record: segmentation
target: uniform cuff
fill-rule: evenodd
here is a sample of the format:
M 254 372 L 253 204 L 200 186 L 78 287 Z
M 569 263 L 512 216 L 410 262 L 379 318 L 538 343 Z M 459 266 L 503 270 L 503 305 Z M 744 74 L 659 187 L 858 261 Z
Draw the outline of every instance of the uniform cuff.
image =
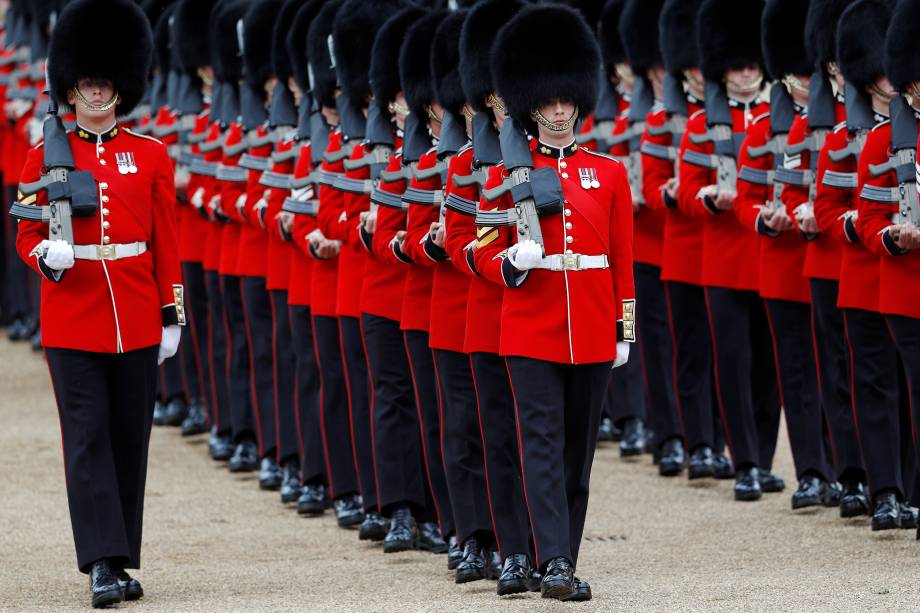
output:
M 665 208 L 670 209 L 677 209 L 678 205 L 677 200 L 673 197 L 666 191 L 662 190 L 662 197 L 663 203 Z
M 714 201 L 711 196 L 706 195 L 702 197 L 702 199 L 704 206 L 708 212 L 714 215 L 720 215 L 723 211 L 716 206 Z
M 178 311 L 175 304 L 171 304 L 162 307 L 161 311 L 162 315 L 162 324 L 164 328 L 172 325 L 179 325 Z
M 479 273 L 476 267 L 474 255 L 474 251 L 471 247 L 465 250 L 465 260 L 467 265 L 470 270 L 474 275 L 479 276 Z
M 359 238 L 361 242 L 364 247 L 368 252 L 372 252 L 373 235 L 367 232 L 363 224 L 359 226 Z
M 443 248 L 436 245 L 429 234 L 426 238 L 423 244 L 423 250 L 428 257 L 432 260 L 438 262 L 444 261 L 450 259 L 447 253 Z
M 56 283 L 60 282 L 63 276 L 66 271 L 51 269 L 45 262 L 43 257 L 37 256 L 37 263 L 38 269 L 42 276 L 49 281 Z
M 780 232 L 772 229 L 767 226 L 765 220 L 764 222 L 762 211 L 760 212 L 756 218 L 755 227 L 758 234 L 774 238 L 779 236 Z
M 501 272 L 504 283 L 509 288 L 516 288 L 522 286 L 528 275 L 528 271 L 521 271 L 514 267 L 514 266 L 508 258 L 502 258 L 501 268 Z
M 845 217 L 843 224 L 843 231 L 846 238 L 849 242 L 856 244 L 860 243 L 859 237 L 856 231 L 855 224 L 852 217 Z
M 902 249 L 897 245 L 893 237 L 892 237 L 889 229 L 885 229 L 881 235 L 881 241 L 888 254 L 894 256 L 899 256 L 907 254 L 909 250 Z
M 413 260 L 406 254 L 402 250 L 399 245 L 399 241 L 394 238 L 390 243 L 391 247 L 393 253 L 396 258 L 404 263 L 408 264 L 412 264 Z
M 622 300 L 623 319 L 617 321 L 617 342 L 636 342 L 635 320 L 636 314 L 636 299 Z

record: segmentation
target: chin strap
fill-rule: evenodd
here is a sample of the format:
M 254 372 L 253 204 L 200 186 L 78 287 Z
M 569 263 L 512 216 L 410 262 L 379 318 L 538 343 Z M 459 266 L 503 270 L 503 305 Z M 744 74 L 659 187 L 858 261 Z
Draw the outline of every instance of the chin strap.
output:
M 732 90 L 731 93 L 743 96 L 756 93 L 760 91 L 763 80 L 762 74 L 754 83 L 749 86 L 743 86 L 732 80 L 726 80 L 726 83 L 731 86 Z
M 534 117 L 539 124 L 553 132 L 564 132 L 571 129 L 578 117 L 579 113 L 577 106 L 570 118 L 560 125 L 558 125 L 548 120 L 536 109 L 532 111 Z
M 77 100 L 82 107 L 87 110 L 96 112 L 107 111 L 113 108 L 119 100 L 119 95 L 116 91 L 110 100 L 104 103 L 97 105 L 90 103 L 82 94 L 76 86 L 72 90 Z
M 491 104 L 493 108 L 497 110 L 503 115 L 507 115 L 507 109 L 502 99 L 493 93 L 490 93 L 488 99 Z
M 797 76 L 788 73 L 783 79 L 783 82 L 792 93 L 793 90 L 806 95 L 809 93 L 809 89 Z
M 395 115 L 406 117 L 410 112 L 408 108 L 394 101 L 393 101 L 388 104 L 388 110 Z

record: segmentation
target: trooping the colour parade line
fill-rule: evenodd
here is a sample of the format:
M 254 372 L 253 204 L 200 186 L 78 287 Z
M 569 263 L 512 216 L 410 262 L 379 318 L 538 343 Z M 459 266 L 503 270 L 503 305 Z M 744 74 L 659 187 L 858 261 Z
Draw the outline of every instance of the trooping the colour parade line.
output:
M 2 0 L 0 163 L 4 196 L 0 244 L 0 314 L 4 404 L 15 404 L 27 364 L 37 362 L 35 405 L 17 419 L 0 406 L 3 423 L 42 419 L 41 441 L 59 441 L 62 453 L 43 456 L 43 478 L 5 482 L 17 469 L 2 469 L 0 490 L 26 501 L 56 496 L 60 522 L 20 507 L 4 533 L 47 521 L 43 542 L 76 554 L 55 558 L 51 582 L 0 574 L 0 609 L 42 608 L 45 592 L 64 608 L 161 605 L 169 589 L 144 576 L 187 580 L 157 539 L 197 512 L 230 540 L 282 530 L 307 535 L 307 544 L 236 561 L 252 568 L 283 554 L 292 576 L 312 565 L 351 575 L 333 597 L 273 602 L 195 601 L 200 610 L 398 610 L 375 595 L 422 568 L 438 567 L 414 582 L 427 610 L 502 610 L 558 601 L 593 610 L 856 610 L 885 601 L 747 600 L 642 602 L 614 562 L 659 584 L 679 582 L 731 553 L 796 546 L 783 571 L 792 574 L 822 565 L 822 544 L 846 538 L 852 550 L 829 566 L 858 577 L 862 547 L 877 552 L 916 589 L 920 504 L 920 206 L 917 157 L 920 113 L 920 0 Z M 650 541 L 633 562 L 611 548 L 580 565 L 592 535 L 632 530 L 653 507 L 664 507 L 688 526 L 712 514 L 762 537 L 745 545 L 719 536 L 723 526 L 671 532 L 661 552 Z M 253 490 L 274 524 L 222 513 Z M 194 474 L 205 474 L 212 501 L 178 494 Z M 0 541 L 5 566 L 39 545 Z M 800 539 L 759 529 L 765 508 Z M 227 550 L 198 543 L 195 555 L 219 566 Z M 191 457 L 171 481 L 156 474 L 172 457 Z M 754 566 L 746 568 L 751 585 L 778 581 Z M 168 525 L 157 508 L 175 497 Z M 658 557 L 684 561 L 666 573 Z M 308 595 L 316 579 L 289 591 Z

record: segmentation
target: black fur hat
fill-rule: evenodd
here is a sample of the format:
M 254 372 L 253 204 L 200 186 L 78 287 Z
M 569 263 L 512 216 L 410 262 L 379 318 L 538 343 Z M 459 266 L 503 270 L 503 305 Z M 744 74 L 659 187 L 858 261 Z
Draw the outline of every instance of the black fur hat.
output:
M 469 11 L 461 30 L 459 42 L 459 66 L 460 80 L 466 99 L 475 111 L 485 111 L 485 100 L 495 90 L 492 78 L 490 48 L 499 30 L 524 4 L 518 0 L 482 0 Z
M 401 10 L 386 21 L 378 32 L 373 44 L 369 72 L 369 80 L 375 103 L 384 108 L 395 99 L 396 94 L 402 91 L 399 67 L 399 50 L 409 27 L 424 15 L 425 11 L 417 6 L 410 6 Z
M 569 6 L 576 9 L 581 13 L 592 30 L 596 30 L 607 0 L 550 0 L 550 1 Z
M 555 98 L 569 98 L 585 115 L 594 109 L 598 93 L 598 74 L 601 58 L 596 39 L 581 14 L 574 10 L 560 5 L 531 5 L 524 8 L 501 29 L 493 47 L 493 79 L 510 115 L 526 128 L 534 129 L 530 114 L 532 110 Z M 562 36 L 565 41 L 565 53 L 546 42 Z
M 310 92 L 307 42 L 309 27 L 313 20 L 319 12 L 326 0 L 308 0 L 305 4 L 299 8 L 293 19 L 291 27 L 286 36 L 285 47 L 292 71 L 292 75 L 303 92 Z
M 448 15 L 448 10 L 439 9 L 428 12 L 409 27 L 399 53 L 399 61 L 400 83 L 410 111 L 421 117 L 425 116 L 427 108 L 435 98 L 434 86 L 432 79 L 430 58 L 437 28 Z
M 214 0 L 181 0 L 177 5 L 174 15 L 175 41 L 177 54 L 187 72 L 193 72 L 212 63 L 209 32 L 207 28 L 202 26 L 208 23 L 214 4 Z
M 604 67 L 608 75 L 613 75 L 615 71 L 615 65 L 627 62 L 626 53 L 618 30 L 620 18 L 625 7 L 625 0 L 607 0 L 601 13 L 597 27 L 597 35 Z
M 809 0 L 767 0 L 763 14 L 761 36 L 762 50 L 767 71 L 776 78 L 781 78 L 785 75 L 811 75 L 815 61 L 809 55 L 805 45 L 804 32 Z
M 398 11 L 402 4 L 399 0 L 378 0 L 370 3 L 365 0 L 347 0 L 337 15 L 333 27 L 333 34 L 336 69 L 340 86 L 345 94 L 353 101 L 357 103 L 368 100 L 372 94 L 368 75 L 371 63 L 372 50 L 377 33 L 389 16 Z
M 659 41 L 659 30 L 658 23 L 664 0 L 626 0 L 618 25 L 618 31 L 632 71 L 637 75 L 644 76 L 647 71 L 657 65 L 663 64 Z
M 704 78 L 711 81 L 721 82 L 726 71 L 748 65 L 763 65 L 760 41 L 761 18 L 763 10 L 763 0 L 704 0 L 698 15 L 697 41 L 700 57 L 700 65 Z
M 439 105 L 445 109 L 456 114 L 460 113 L 465 102 L 465 96 L 460 79 L 459 64 L 459 42 L 461 30 L 468 11 L 463 9 L 453 12 L 446 17 L 438 27 L 435 36 L 435 40 L 431 55 L 431 68 L 435 97 Z
M 668 72 L 678 78 L 683 79 L 683 71 L 699 67 L 699 51 L 696 41 L 697 15 L 703 0 L 665 0 L 659 22 L 659 38 L 664 66 Z
M 173 57 L 172 48 L 172 42 L 170 28 L 170 20 L 174 12 L 174 6 L 170 5 L 159 15 L 153 24 L 154 46 L 154 57 L 155 67 L 159 70 L 161 74 L 166 75 L 171 69 L 178 70 L 178 66 L 172 67 L 172 61 Z
M 837 55 L 839 68 L 846 79 L 859 87 L 871 85 L 880 76 L 884 74 L 884 55 L 885 37 L 892 13 L 891 3 L 885 0 L 859 0 L 847 8 L 842 14 L 838 23 L 837 42 Z
M 300 8 L 305 4 L 307 0 L 285 0 L 278 14 L 273 28 L 272 35 L 271 61 L 273 74 L 281 81 L 286 84 L 292 73 L 291 59 L 286 47 L 287 35 L 292 26 L 294 18 Z
M 153 37 L 149 22 L 140 7 L 130 0 L 73 0 L 61 11 L 52 34 L 47 65 L 51 93 L 60 104 L 66 104 L 67 92 L 82 78 L 101 78 L 111 80 L 121 99 L 117 112 L 121 115 L 129 114 L 141 100 L 145 92 L 152 59 Z
M 259 0 L 254 4 L 250 5 L 243 18 L 243 49 L 244 77 L 248 85 L 255 90 L 262 92 L 266 81 L 273 75 L 271 62 L 272 46 L 272 35 L 276 19 L 281 9 L 282 4 L 281 0 Z
M 839 19 L 843 11 L 855 0 L 810 0 L 807 15 L 805 27 L 805 43 L 808 54 L 814 60 L 816 69 L 821 69 L 828 63 L 837 62 L 837 49 L 836 36 Z
M 215 80 L 235 85 L 242 78 L 242 62 L 240 54 L 237 31 L 237 23 L 243 16 L 249 5 L 248 0 L 220 0 L 212 13 L 210 26 L 211 36 L 212 61 L 215 73 Z
M 886 39 L 884 60 L 885 72 L 892 85 L 898 90 L 903 93 L 910 84 L 920 80 L 920 59 L 917 52 L 917 33 L 920 26 L 920 4 L 912 0 L 901 0 L 895 8 L 888 31 Z
M 311 90 L 314 98 L 323 106 L 334 107 L 337 87 L 337 77 L 328 42 L 329 37 L 332 33 L 332 26 L 337 13 L 343 5 L 342 0 L 328 0 L 310 24 L 307 42 L 307 48 L 308 60 L 312 76 Z

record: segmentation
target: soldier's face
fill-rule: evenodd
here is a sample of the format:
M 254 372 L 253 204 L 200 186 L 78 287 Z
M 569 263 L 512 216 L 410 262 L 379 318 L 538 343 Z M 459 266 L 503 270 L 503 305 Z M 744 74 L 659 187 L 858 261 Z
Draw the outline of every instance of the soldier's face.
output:
M 120 99 L 118 99 L 112 82 L 104 79 L 81 79 L 77 81 L 76 91 L 70 90 L 67 95 L 67 101 L 70 106 L 75 109 L 78 119 L 94 121 L 107 121 L 114 118 Z
M 113 85 L 111 81 L 103 79 L 80 79 L 77 83 L 77 88 L 84 98 L 90 103 L 94 105 L 103 104 L 111 100 L 115 93 Z M 71 91 L 68 95 L 68 102 L 72 104 L 76 98 Z M 70 101 L 73 97 L 73 102 Z
M 725 80 L 729 93 L 744 95 L 754 93 L 759 89 L 763 79 L 762 69 L 756 65 L 749 65 L 744 67 L 729 69 L 725 74 Z
M 562 125 L 569 121 L 575 111 L 575 105 L 571 100 L 563 99 L 556 99 L 538 108 L 539 113 L 546 119 L 557 125 Z

